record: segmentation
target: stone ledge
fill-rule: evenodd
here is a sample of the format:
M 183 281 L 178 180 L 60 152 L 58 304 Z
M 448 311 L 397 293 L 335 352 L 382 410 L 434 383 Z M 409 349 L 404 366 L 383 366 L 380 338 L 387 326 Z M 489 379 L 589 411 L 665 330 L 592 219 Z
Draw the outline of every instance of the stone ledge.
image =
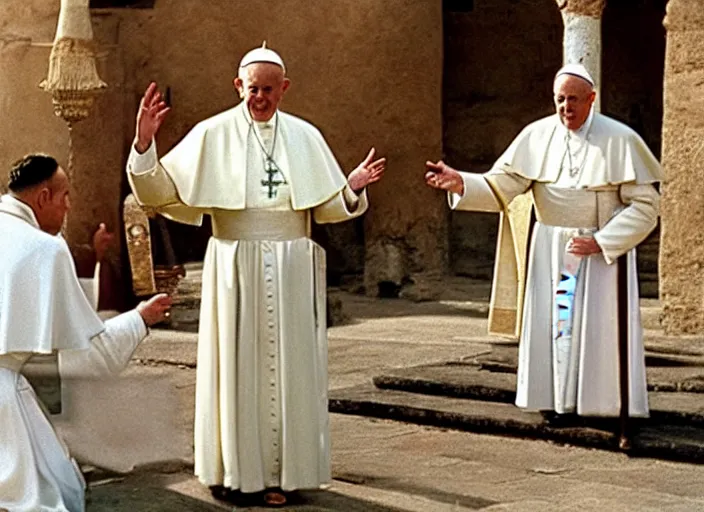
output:
M 440 397 L 388 390 L 379 390 L 371 384 L 333 391 L 330 396 L 329 408 L 331 412 L 403 421 L 424 425 L 488 434 L 547 440 L 561 443 L 617 451 L 618 447 L 617 436 L 611 431 L 600 428 L 585 427 L 555 428 L 544 422 L 539 414 L 522 412 L 513 405 L 483 401 Z M 704 463 L 704 430 L 692 427 L 667 425 L 663 426 L 644 426 L 635 430 L 629 455 L 699 463 Z M 641 422 L 633 419 L 633 425 L 637 427 Z
M 432 365 L 388 371 L 374 378 L 373 383 L 377 388 L 412 393 L 418 396 L 424 395 L 445 397 L 449 399 L 459 399 L 499 403 L 512 405 L 515 401 L 516 375 L 509 373 L 499 373 L 482 370 L 472 365 L 452 364 L 448 365 Z M 704 397 L 699 393 L 650 391 L 649 396 L 651 417 L 646 424 L 668 424 L 704 427 Z M 649 383 L 649 388 L 655 386 Z

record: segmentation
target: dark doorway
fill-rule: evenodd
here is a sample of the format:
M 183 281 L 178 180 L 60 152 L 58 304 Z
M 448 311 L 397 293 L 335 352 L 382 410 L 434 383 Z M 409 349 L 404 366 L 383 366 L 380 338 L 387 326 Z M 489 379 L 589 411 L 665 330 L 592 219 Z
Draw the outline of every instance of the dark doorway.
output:
M 524 125 L 552 112 L 551 85 L 554 74 L 562 63 L 562 21 L 555 0 L 475 0 L 471 2 L 446 1 L 444 16 L 445 55 L 443 96 L 444 130 L 443 140 L 445 157 L 449 164 L 467 171 L 484 172 L 490 167 Z M 492 274 L 498 219 L 496 214 L 452 213 L 450 225 L 451 268 L 455 274 L 478 278 L 489 278 Z

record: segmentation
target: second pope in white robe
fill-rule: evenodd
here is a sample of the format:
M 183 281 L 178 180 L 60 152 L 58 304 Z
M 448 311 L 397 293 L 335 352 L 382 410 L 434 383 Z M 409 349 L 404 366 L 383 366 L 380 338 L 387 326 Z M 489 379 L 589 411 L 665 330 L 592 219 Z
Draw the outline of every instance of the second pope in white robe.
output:
M 526 409 L 595 416 L 618 416 L 620 409 L 617 279 L 617 257 L 626 254 L 628 261 L 628 309 L 629 411 L 631 416 L 648 416 L 648 405 L 644 352 L 639 303 L 635 248 L 656 227 L 659 195 L 653 184 L 661 179 L 661 168 L 641 138 L 628 127 L 593 111 L 579 131 L 569 133 L 554 115 L 529 125 L 518 137 L 485 175 L 462 173 L 465 195 L 450 194 L 450 207 L 460 210 L 503 212 L 494 280 L 490 329 L 494 334 L 520 336 L 516 405 Z M 603 252 L 584 257 L 579 267 L 570 314 L 571 335 L 567 345 L 560 347 L 557 305 L 567 256 L 566 247 L 571 237 L 593 235 Z M 513 201 L 525 194 L 530 197 L 536 216 L 528 248 L 525 274 L 515 264 L 528 230 L 508 229 Z M 565 137 L 570 137 L 578 151 L 569 156 Z

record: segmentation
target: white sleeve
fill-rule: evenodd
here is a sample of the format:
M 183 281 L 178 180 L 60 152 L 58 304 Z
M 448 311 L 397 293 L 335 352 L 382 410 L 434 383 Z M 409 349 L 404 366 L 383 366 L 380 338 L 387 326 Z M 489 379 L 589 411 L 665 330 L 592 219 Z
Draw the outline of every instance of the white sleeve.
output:
M 93 278 L 79 278 L 79 282 L 81 287 L 92 306 L 94 310 L 98 310 L 100 279 L 99 281 L 100 271 L 100 263 L 97 263 L 95 269 Z
M 368 198 L 366 188 L 358 196 L 347 186 L 329 200 L 313 209 L 313 218 L 315 222 L 320 224 L 341 222 L 347 220 L 352 219 L 361 215 L 368 209 Z
M 149 173 L 157 167 L 158 162 L 156 145 L 153 140 L 148 149 L 142 154 L 138 153 L 133 144 L 128 159 L 127 168 L 129 173 L 137 176 Z
M 499 212 L 517 196 L 527 191 L 530 188 L 532 181 L 515 174 L 496 169 L 483 174 L 460 172 L 464 185 L 464 191 L 463 195 L 448 192 L 448 202 L 451 209 L 484 212 Z
M 59 372 L 62 377 L 101 378 L 115 375 L 122 371 L 128 364 L 137 346 L 147 335 L 147 328 L 141 316 L 135 309 L 106 321 L 104 331 L 91 339 L 89 348 L 82 350 L 67 350 L 59 351 Z
M 149 148 L 144 154 L 138 153 L 133 144 L 131 149 L 127 164 L 127 171 L 128 179 L 135 196 L 140 204 L 152 207 L 161 207 L 180 203 L 176 187 L 171 178 L 158 161 L 156 145 L 153 140 Z
M 604 257 L 607 263 L 611 264 L 619 257 L 635 247 L 645 239 L 656 226 L 659 210 L 659 194 L 652 184 L 644 184 L 628 183 L 620 185 L 620 197 L 626 207 L 614 216 L 605 226 L 595 233 L 594 237 L 601 248 Z

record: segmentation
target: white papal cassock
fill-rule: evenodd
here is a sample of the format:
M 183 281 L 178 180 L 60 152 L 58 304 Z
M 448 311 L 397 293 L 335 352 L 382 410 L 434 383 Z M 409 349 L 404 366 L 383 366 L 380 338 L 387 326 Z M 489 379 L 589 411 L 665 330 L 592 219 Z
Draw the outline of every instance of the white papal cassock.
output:
M 80 512 L 84 510 L 84 479 L 55 432 L 30 385 L 21 374 L 22 367 L 35 354 L 49 354 L 58 350 L 59 370 L 62 378 L 90 378 L 116 374 L 126 366 L 134 350 L 147 333 L 143 320 L 135 310 L 103 323 L 96 314 L 77 277 L 68 247 L 62 238 L 42 232 L 30 207 L 10 196 L 0 196 L 0 231 L 4 243 L 0 263 L 0 508 L 15 512 Z
M 327 366 L 325 252 L 309 238 L 311 221 L 322 223 L 343 221 L 362 214 L 368 205 L 365 193 L 358 197 L 347 187 L 345 177 L 319 131 L 301 119 L 279 112 L 267 123 L 253 122 L 243 104 L 199 123 L 175 148 L 157 163 L 155 144 L 142 156 L 133 149 L 128 164 L 128 175 L 137 199 L 177 221 L 200 225 L 203 214 L 211 215 L 213 234 L 208 245 L 204 263 L 197 370 L 195 431 L 195 471 L 201 482 L 253 493 L 273 486 L 286 490 L 316 488 L 330 480 L 330 463 L 327 400 Z
M 560 413 L 575 412 L 581 415 L 618 416 L 620 412 L 616 258 L 628 253 L 628 324 L 630 416 L 648 416 L 648 404 L 636 266 L 635 248 L 657 225 L 659 195 L 652 184 L 661 179 L 661 168 L 641 138 L 628 127 L 593 111 L 579 131 L 568 132 L 555 115 L 535 122 L 521 133 L 488 173 L 481 175 L 462 173 L 466 190 L 462 197 L 450 193 L 450 206 L 459 210 L 502 212 L 489 330 L 496 334 L 520 336 L 516 405 L 530 410 L 552 410 Z M 572 237 L 586 232 L 592 233 L 603 252 L 585 258 L 578 275 L 572 312 L 572 334 L 563 375 L 558 375 L 555 332 L 556 298 L 567 243 Z M 522 252 L 528 230 L 510 222 L 514 199 L 526 193 L 530 196 L 536 218 L 527 252 L 527 269 L 521 269 Z

